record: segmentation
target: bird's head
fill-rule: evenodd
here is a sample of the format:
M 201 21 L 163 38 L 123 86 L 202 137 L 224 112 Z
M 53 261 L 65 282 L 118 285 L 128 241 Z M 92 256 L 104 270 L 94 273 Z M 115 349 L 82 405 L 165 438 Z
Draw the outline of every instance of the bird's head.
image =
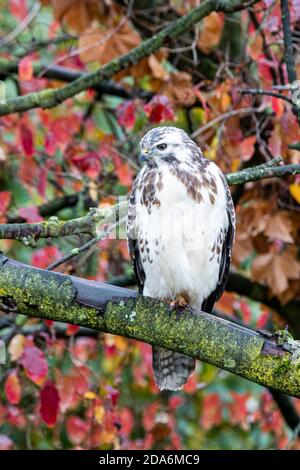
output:
M 200 151 L 197 146 L 181 128 L 171 127 L 160 127 L 154 128 L 145 134 L 140 143 L 140 161 L 145 161 L 150 166 L 156 166 L 161 163 L 182 162 L 191 160 L 200 156 Z

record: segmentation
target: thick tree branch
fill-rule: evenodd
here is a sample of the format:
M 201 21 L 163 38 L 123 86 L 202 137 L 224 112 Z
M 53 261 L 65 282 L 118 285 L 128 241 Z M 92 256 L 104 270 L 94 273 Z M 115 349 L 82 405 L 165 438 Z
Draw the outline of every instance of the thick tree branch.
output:
M 58 80 L 69 83 L 82 78 L 86 77 L 89 73 L 75 70 L 67 67 L 55 65 L 51 66 L 47 69 L 43 66 L 37 63 L 33 63 L 34 76 L 42 76 L 48 79 Z M 132 94 L 124 88 L 111 80 L 104 80 L 100 83 L 96 83 L 92 88 L 101 95 L 104 94 L 116 96 L 127 99 L 132 98 Z M 18 64 L 10 61 L 4 58 L 0 58 L 0 77 L 3 79 L 13 74 L 18 74 Z M 154 94 L 138 89 L 135 95 L 145 99 L 149 98 Z
M 170 310 L 168 305 L 161 301 L 139 296 L 136 292 L 116 287 L 61 274 L 38 269 L 16 262 L 0 254 L 0 298 L 3 303 L 14 304 L 19 312 L 29 316 L 71 323 L 109 333 L 125 336 L 170 349 L 199 359 L 234 373 L 262 385 L 274 388 L 296 397 L 300 397 L 300 370 L 298 356 L 300 352 L 300 346 L 284 331 L 269 339 L 258 333 L 225 320 L 203 312 L 185 312 L 181 314 Z
M 5 103 L 0 105 L 0 115 L 6 115 L 11 113 L 24 111 L 38 107 L 47 108 L 54 107 L 69 98 L 108 79 L 118 72 L 127 68 L 137 63 L 145 57 L 150 55 L 156 51 L 167 42 L 178 37 L 192 26 L 214 11 L 222 11 L 228 13 L 241 10 L 256 2 L 256 0 L 249 3 L 247 0 L 205 0 L 202 4 L 186 15 L 175 21 L 152 37 L 146 40 L 140 45 L 121 57 L 108 63 L 97 71 L 86 75 L 59 89 L 47 89 L 34 93 L 30 93 L 24 96 L 11 99 Z
M 290 21 L 290 17 L 289 4 L 288 0 L 281 0 L 282 24 L 283 28 L 284 50 L 284 57 L 286 65 L 289 84 L 294 84 L 297 79 L 296 68 L 294 54 L 292 34 Z M 296 103 L 292 108 L 294 113 L 297 117 L 300 126 L 300 110 Z
M 287 70 L 289 82 L 292 84 L 297 79 L 294 54 L 292 35 L 290 21 L 290 16 L 288 0 L 281 0 L 282 23 L 283 27 L 284 39 L 285 59 Z
M 268 287 L 259 283 L 253 281 L 241 273 L 230 271 L 226 287 L 226 291 L 233 292 L 241 296 L 246 297 L 263 304 L 275 311 L 286 320 L 293 334 L 298 339 L 300 339 L 300 326 L 299 322 L 300 300 L 294 299 L 283 305 L 274 297 L 270 297 Z M 137 285 L 134 275 L 131 276 L 119 276 L 109 280 L 110 284 L 121 287 L 129 287 Z
M 98 228 L 99 226 L 109 222 L 116 222 L 117 211 L 124 211 L 126 208 L 126 202 L 118 204 L 120 205 L 101 209 L 91 208 L 86 216 L 66 221 L 62 221 L 53 216 L 46 221 L 34 223 L 6 224 L 0 224 L 0 239 L 13 239 L 21 241 L 26 245 L 35 246 L 36 242 L 39 238 L 56 238 L 71 235 L 88 234 L 94 237 L 97 235 Z
M 268 178 L 280 177 L 291 175 L 295 175 L 300 173 L 300 164 L 293 164 L 278 166 L 267 166 L 264 164 L 256 167 L 248 168 L 235 173 L 230 173 L 226 175 L 227 182 L 231 185 L 235 185 L 253 181 L 256 181 Z

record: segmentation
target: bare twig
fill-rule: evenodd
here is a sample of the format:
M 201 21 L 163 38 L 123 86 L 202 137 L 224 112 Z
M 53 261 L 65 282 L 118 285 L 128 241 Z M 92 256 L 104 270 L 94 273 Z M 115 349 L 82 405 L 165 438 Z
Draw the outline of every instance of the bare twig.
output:
M 35 18 L 41 7 L 39 1 L 35 2 L 32 8 L 26 17 L 18 24 L 16 28 L 5 36 L 0 39 L 0 47 L 2 47 L 13 41 L 19 34 L 27 28 L 27 27 L 33 20 Z
M 286 101 L 290 104 L 294 104 L 293 103 L 292 99 L 282 94 L 267 90 L 259 89 L 254 89 L 248 88 L 250 89 L 244 89 L 240 90 L 240 94 L 245 95 L 245 94 L 262 95 L 273 97 Z
M 115 228 L 125 220 L 124 218 L 117 223 L 112 224 L 110 227 L 105 230 L 101 232 L 95 237 L 83 245 L 79 247 L 74 249 L 68 254 L 56 261 L 52 263 L 45 269 L 50 270 L 51 270 L 66 262 L 70 260 L 74 257 L 77 256 L 87 250 L 100 241 L 106 239 Z
M 247 115 L 260 112 L 259 108 L 248 107 L 247 108 L 243 108 L 229 111 L 213 119 L 197 130 L 192 134 L 192 138 L 195 138 L 202 134 L 209 129 L 219 123 L 232 117 L 238 116 L 241 115 Z

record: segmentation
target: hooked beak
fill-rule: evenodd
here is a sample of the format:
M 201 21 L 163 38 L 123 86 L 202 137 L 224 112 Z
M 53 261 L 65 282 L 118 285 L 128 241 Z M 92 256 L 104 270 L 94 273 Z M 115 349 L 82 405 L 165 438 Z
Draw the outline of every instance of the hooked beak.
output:
M 139 161 L 142 162 L 148 162 L 150 157 L 149 154 L 149 149 L 145 148 L 144 147 L 141 151 L 139 158 Z

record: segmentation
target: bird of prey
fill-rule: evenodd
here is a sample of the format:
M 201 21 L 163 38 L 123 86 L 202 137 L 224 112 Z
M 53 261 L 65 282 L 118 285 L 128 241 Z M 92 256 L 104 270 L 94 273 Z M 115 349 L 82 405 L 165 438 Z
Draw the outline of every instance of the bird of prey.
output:
M 211 313 L 214 304 L 220 297 L 224 290 L 230 266 L 231 252 L 235 229 L 235 213 L 230 191 L 222 171 L 215 164 L 204 157 L 200 149 L 183 130 L 172 126 L 154 128 L 145 134 L 140 143 L 141 159 L 146 163 L 136 177 L 129 198 L 127 221 L 127 233 L 129 249 L 140 293 L 146 296 L 162 299 L 177 307 L 189 307 Z M 160 390 L 178 390 L 182 388 L 195 368 L 195 360 L 188 356 L 159 347 L 153 346 L 153 365 L 155 382 Z

